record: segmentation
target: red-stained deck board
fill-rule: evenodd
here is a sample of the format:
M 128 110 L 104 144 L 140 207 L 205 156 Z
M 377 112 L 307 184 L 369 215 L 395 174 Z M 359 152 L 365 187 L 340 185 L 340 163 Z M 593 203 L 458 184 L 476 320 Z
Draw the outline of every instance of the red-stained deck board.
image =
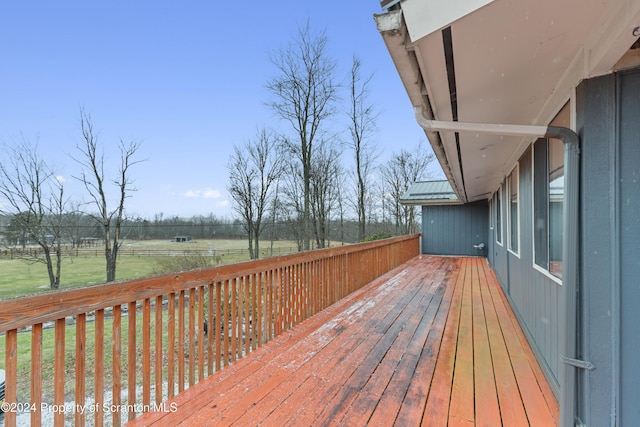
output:
M 479 272 L 482 268 L 480 259 L 475 259 L 472 268 L 472 290 L 473 324 L 474 367 L 484 367 L 480 369 L 474 369 L 475 399 L 475 424 L 483 426 L 492 426 L 501 424 L 501 419 L 495 380 L 495 368 L 493 364 L 492 351 L 490 345 L 484 303 L 482 296 Z
M 146 413 L 134 421 L 131 425 L 266 425 L 371 425 L 557 425 L 558 405 L 491 270 L 483 258 L 419 256 L 390 272 L 208 378 L 184 391 L 170 401 L 177 404 L 177 413 Z
M 471 259 L 466 259 L 463 267 L 465 272 L 463 285 L 461 309 L 458 330 L 457 345 L 451 399 L 449 407 L 449 425 L 474 425 L 474 376 L 473 327 L 472 294 L 472 274 Z
M 492 359 L 498 399 L 501 403 L 500 407 L 502 423 L 506 426 L 515 426 L 528 424 L 516 378 L 510 361 L 509 356 L 500 325 L 500 321 L 491 296 L 491 291 L 487 285 L 487 280 L 483 270 L 480 270 L 480 280 L 482 297 L 487 325 L 489 342 L 490 342 Z
M 329 327 L 320 328 L 309 335 L 308 339 L 300 342 L 291 350 L 297 354 L 294 360 L 274 358 L 274 362 L 270 364 L 274 370 L 279 366 L 284 366 L 289 369 L 289 375 L 278 384 L 274 384 L 272 392 L 260 399 L 255 398 L 251 406 L 235 420 L 249 424 L 257 424 L 270 414 L 272 408 L 276 407 L 285 399 L 302 403 L 309 399 L 308 405 L 316 406 L 316 412 L 323 410 L 327 403 L 327 398 L 319 399 L 314 395 L 315 389 L 298 391 L 301 385 L 310 377 L 317 375 L 327 376 L 335 374 L 336 365 L 350 369 L 358 363 L 346 363 L 348 358 L 358 357 L 358 361 L 366 356 L 372 344 L 361 345 L 367 340 L 378 340 L 386 335 L 382 333 L 369 333 L 383 321 L 382 314 L 395 317 L 403 312 L 404 299 L 412 297 L 412 292 L 397 292 L 398 304 L 367 307 L 369 301 L 363 300 L 353 305 L 351 310 L 346 311 L 343 316 L 336 315 Z M 356 318 L 368 314 L 367 320 L 355 323 Z M 360 356 L 355 352 L 358 348 L 362 348 Z M 253 392 L 247 391 L 248 395 L 255 397 Z M 234 418 L 226 415 L 225 420 Z M 402 286 L 409 286 L 409 282 Z M 347 372 L 343 376 L 348 377 Z M 296 396 L 291 395 L 297 392 Z
M 449 267 L 453 273 L 445 275 L 441 282 L 442 286 L 445 290 L 445 295 L 438 308 L 438 312 L 433 322 L 428 328 L 426 342 L 420 351 L 416 368 L 413 372 L 403 401 L 396 418 L 396 424 L 408 426 L 417 425 L 421 423 L 425 409 L 425 404 L 432 382 L 436 368 L 434 361 L 438 356 L 440 347 L 443 340 L 448 316 L 451 308 L 455 306 L 453 299 L 456 281 L 458 277 L 457 263 Z M 445 358 L 441 356 L 437 363 L 440 367 Z M 443 419 L 446 423 L 447 410 L 445 410 Z M 447 393 L 446 408 L 448 408 L 448 399 L 449 393 Z M 451 376 L 454 364 L 451 360 Z M 446 373 L 446 369 L 442 369 L 438 372 Z M 450 378 L 448 384 L 452 384 Z M 381 408 L 375 412 L 381 412 Z M 376 414 L 373 416 L 375 422 Z
M 339 394 L 335 398 L 340 402 L 341 412 L 334 410 L 335 406 L 329 411 L 325 411 L 324 418 L 320 417 L 320 422 L 338 421 L 346 418 L 355 425 L 362 425 L 366 424 L 386 388 L 404 356 L 420 320 L 419 316 L 414 314 L 420 312 L 420 307 L 427 307 L 433 298 L 433 294 L 426 294 L 423 289 L 420 289 L 407 307 L 414 306 L 413 310 L 404 310 L 394 323 L 392 328 L 385 335 L 388 339 L 380 340 L 374 349 L 366 355 L 366 362 L 360 364 L 359 368 L 347 382 L 348 388 L 347 395 L 354 397 L 352 402 Z

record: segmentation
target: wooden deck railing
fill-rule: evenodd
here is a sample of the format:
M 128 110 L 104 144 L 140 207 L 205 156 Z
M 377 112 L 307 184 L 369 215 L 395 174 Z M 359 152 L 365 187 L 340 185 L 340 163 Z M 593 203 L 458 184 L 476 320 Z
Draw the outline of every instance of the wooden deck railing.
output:
M 81 426 L 87 423 L 100 426 L 111 417 L 110 424 L 117 426 L 148 410 L 173 410 L 164 401 L 251 351 L 390 270 L 419 254 L 419 236 L 413 235 L 181 273 L 0 301 L 0 353 L 4 352 L 4 367 L 6 371 L 5 426 L 16 426 L 18 417 L 29 416 L 32 427 L 44 424 L 64 425 L 65 419 Z

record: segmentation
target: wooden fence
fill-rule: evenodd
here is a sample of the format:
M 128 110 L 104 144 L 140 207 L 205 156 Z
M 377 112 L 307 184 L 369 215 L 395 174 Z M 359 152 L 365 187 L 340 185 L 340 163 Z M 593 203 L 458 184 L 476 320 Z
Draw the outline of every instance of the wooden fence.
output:
M 419 235 L 414 235 L 174 274 L 0 301 L 0 334 L 4 334 L 4 368 L 6 372 L 6 386 L 4 422 L 7 427 L 15 426 L 19 417 L 28 417 L 32 426 L 52 423 L 58 427 L 71 420 L 78 426 L 89 424 L 100 426 L 110 419 L 110 425 L 118 426 L 148 410 L 172 410 L 164 404 L 167 399 L 224 367 L 395 267 L 420 254 Z
M 241 248 L 225 249 L 209 249 L 205 250 L 189 249 L 135 249 L 121 248 L 117 251 L 119 257 L 129 256 L 134 257 L 166 257 L 189 256 L 219 257 L 222 256 L 244 256 L 249 257 L 249 250 Z M 5 249 L 0 252 L 0 256 L 8 259 L 33 258 L 44 258 L 44 250 L 38 247 L 31 247 L 26 249 L 18 248 L 13 248 Z M 104 257 L 104 248 L 63 248 L 63 255 L 67 257 Z M 289 254 L 297 252 L 297 247 L 291 246 L 287 247 L 264 248 L 260 249 L 261 256 L 268 257 Z

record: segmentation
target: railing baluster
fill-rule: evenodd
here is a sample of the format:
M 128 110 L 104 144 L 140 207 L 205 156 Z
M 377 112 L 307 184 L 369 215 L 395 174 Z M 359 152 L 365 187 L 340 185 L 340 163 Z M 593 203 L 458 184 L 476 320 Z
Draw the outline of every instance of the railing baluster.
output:
M 252 331 L 251 350 L 253 351 L 257 348 L 258 342 L 258 337 L 261 324 L 259 314 L 258 303 L 260 299 L 259 296 L 258 280 L 259 274 L 254 273 L 251 277 L 251 299 L 252 303 L 251 320 Z
M 42 324 L 39 323 L 32 326 L 31 343 L 31 398 L 32 410 L 30 410 L 30 418 L 31 426 L 37 427 L 41 425 L 42 420 L 41 415 L 42 389 Z
M 231 279 L 224 281 L 224 293 L 222 301 L 222 306 L 223 308 L 221 322 L 222 333 L 223 355 L 223 361 L 222 366 L 226 366 L 229 364 L 230 350 L 229 342 L 231 338 L 231 334 L 229 328 L 231 318 L 230 311 L 230 293 Z
M 235 361 L 237 358 L 237 308 L 238 303 L 237 294 L 237 281 L 240 280 L 236 278 L 232 280 L 231 287 L 231 302 L 230 300 L 231 308 L 231 350 L 232 354 L 231 361 Z
M 85 368 L 86 350 L 86 314 L 82 313 L 76 317 L 76 337 L 75 360 L 75 403 L 77 409 L 85 406 L 85 385 L 86 372 Z M 76 410 L 74 413 L 75 415 L 75 426 L 84 427 L 85 415 L 83 411 Z
M 284 295 L 285 293 L 284 304 L 285 312 L 284 325 L 283 332 L 288 330 L 290 328 L 291 320 L 291 289 L 290 270 L 292 266 L 288 265 L 283 268 L 282 276 L 282 280 L 283 286 L 285 290 Z
M 179 293 L 178 310 L 178 382 L 178 392 L 182 392 L 184 390 L 185 368 L 184 363 L 185 351 L 184 347 L 185 335 L 184 314 L 185 292 L 184 290 Z
M 167 333 L 168 334 L 167 339 L 168 342 L 167 347 L 167 357 L 168 361 L 167 366 L 168 398 L 174 397 L 175 387 L 175 333 L 175 293 L 170 293 L 168 298 Z
M 216 282 L 215 285 L 216 290 L 216 294 L 215 309 L 216 307 L 215 316 L 214 327 L 216 351 L 216 371 L 222 369 L 222 351 L 223 343 L 222 330 L 222 326 L 224 319 L 222 293 L 223 284 L 220 282 Z
M 273 269 L 269 269 L 267 273 L 267 279 L 265 284 L 266 290 L 267 300 L 267 311 L 265 315 L 267 329 L 266 338 L 265 342 L 271 340 L 273 336 L 273 327 L 274 323 L 273 310 L 274 310 L 273 303 Z
M 11 403 L 17 403 L 17 333 L 17 329 L 6 331 L 5 338 L 5 401 Z M 4 414 L 6 427 L 16 427 L 16 411 L 10 411 Z
M 94 395 L 94 403 L 95 427 L 102 427 L 104 424 L 103 414 L 102 410 L 104 401 L 104 359 L 104 334 L 105 330 L 104 325 L 104 310 L 100 309 L 95 311 L 95 349 L 94 353 L 95 359 L 94 386 L 95 390 Z
M 65 318 L 56 319 L 55 328 L 55 343 L 54 366 L 54 400 L 53 402 L 56 407 L 62 407 L 64 404 L 64 392 L 65 370 L 65 355 L 66 351 L 65 342 L 66 322 Z M 54 426 L 64 426 L 64 411 L 57 411 L 54 415 Z
M 162 361 L 163 351 L 163 328 L 162 324 L 163 300 L 162 294 L 156 297 L 155 304 L 155 325 L 154 329 L 155 333 L 155 390 L 155 403 L 160 404 L 163 400 L 163 365 Z
M 136 361 L 137 357 L 136 348 L 136 327 L 137 305 L 136 301 L 131 301 L 128 304 L 127 314 L 128 326 L 127 359 L 127 375 L 128 397 L 127 403 L 131 408 L 136 402 Z M 128 420 L 133 420 L 136 416 L 135 411 L 128 411 Z
M 150 317 L 150 301 L 147 297 L 143 302 L 142 342 L 142 384 L 143 388 L 142 393 L 143 397 L 142 400 L 142 404 L 146 406 L 150 404 L 151 373 L 150 360 L 151 356 L 150 345 L 151 338 L 150 336 L 151 332 Z
M 122 374 L 121 365 L 122 361 L 121 356 L 122 334 L 121 317 L 121 305 L 115 305 L 113 309 L 112 340 L 112 370 L 113 374 L 112 379 L 112 404 L 114 408 L 118 408 L 122 402 L 121 398 L 122 386 Z M 112 425 L 115 427 L 120 427 L 121 423 L 120 411 L 112 411 Z
M 284 310 L 284 288 L 282 280 L 282 268 L 279 267 L 274 270 L 274 279 L 273 286 L 274 286 L 275 320 L 274 337 L 280 335 L 282 331 L 284 319 L 283 320 Z
M 207 332 L 206 336 L 207 342 L 207 376 L 209 376 L 213 373 L 214 369 L 214 335 L 213 331 L 214 325 L 214 289 L 215 283 L 209 283 L 207 293 L 208 304 L 207 317 Z
M 198 290 L 198 297 L 197 301 L 198 305 L 198 322 L 197 320 L 198 350 L 197 354 L 198 362 L 198 381 L 202 381 L 204 378 L 204 363 L 205 359 L 204 350 L 204 300 L 204 287 L 199 285 Z
M 243 301 L 243 315 L 244 315 L 242 331 L 242 338 L 244 341 L 244 355 L 248 355 L 250 351 L 251 323 L 251 318 L 250 289 L 250 276 L 244 276 L 243 279 L 244 296 Z
M 195 384 L 195 332 L 195 288 L 191 287 L 189 290 L 188 325 L 188 340 L 189 348 L 188 346 L 189 374 L 189 386 Z

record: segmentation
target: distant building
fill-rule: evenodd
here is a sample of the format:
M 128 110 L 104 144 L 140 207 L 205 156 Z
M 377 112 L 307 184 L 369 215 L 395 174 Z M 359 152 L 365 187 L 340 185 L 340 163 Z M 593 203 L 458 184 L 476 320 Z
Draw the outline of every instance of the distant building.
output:
M 463 204 L 456 195 L 448 181 L 441 180 L 439 181 L 422 181 L 414 183 L 401 198 L 400 202 L 405 205 L 417 205 L 422 207 L 422 253 L 428 254 L 447 255 L 486 256 L 486 250 L 488 234 L 486 225 L 488 221 L 487 203 L 482 201 Z

